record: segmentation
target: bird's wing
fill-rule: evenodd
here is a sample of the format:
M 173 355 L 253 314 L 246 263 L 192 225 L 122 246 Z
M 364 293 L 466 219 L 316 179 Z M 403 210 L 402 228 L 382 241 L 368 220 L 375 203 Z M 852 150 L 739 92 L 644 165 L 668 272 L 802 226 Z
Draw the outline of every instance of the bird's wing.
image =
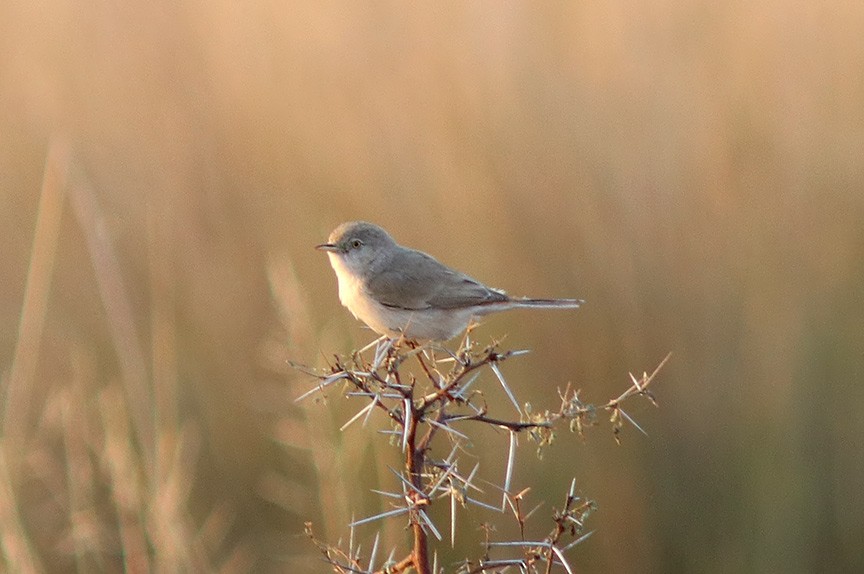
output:
M 433 308 L 454 309 L 491 302 L 508 300 L 504 293 L 489 288 L 475 280 L 442 264 L 432 257 L 419 251 L 405 249 L 397 252 L 388 263 L 385 269 L 373 274 L 366 284 L 367 293 L 386 306 L 412 310 L 419 310 Z

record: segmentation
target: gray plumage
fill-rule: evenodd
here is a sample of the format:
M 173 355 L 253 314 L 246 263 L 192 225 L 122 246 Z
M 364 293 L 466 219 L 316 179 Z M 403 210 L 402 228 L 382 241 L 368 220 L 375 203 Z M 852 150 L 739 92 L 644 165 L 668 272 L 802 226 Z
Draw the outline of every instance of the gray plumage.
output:
M 444 265 L 428 254 L 398 245 L 384 229 L 368 222 L 349 222 L 341 225 L 331 233 L 328 243 L 316 246 L 327 252 L 338 279 L 340 300 L 353 314 L 379 333 L 391 336 L 403 335 L 409 338 L 442 340 L 451 338 L 465 329 L 472 318 L 498 311 L 520 307 L 551 308 L 577 308 L 583 301 L 575 299 L 544 299 L 512 298 L 502 291 L 488 287 L 473 278 Z

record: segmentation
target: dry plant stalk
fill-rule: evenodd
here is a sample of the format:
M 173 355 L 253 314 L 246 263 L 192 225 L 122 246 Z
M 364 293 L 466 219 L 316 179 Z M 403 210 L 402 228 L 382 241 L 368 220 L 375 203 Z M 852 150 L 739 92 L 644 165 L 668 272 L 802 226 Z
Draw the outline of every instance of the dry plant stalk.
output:
M 577 496 L 574 478 L 562 508 L 553 514 L 554 529 L 543 540 L 525 540 L 525 524 L 538 508 L 525 514 L 522 503 L 529 489 L 514 493 L 510 488 L 515 461 L 517 433 L 525 433 L 541 447 L 552 442 L 558 423 L 567 422 L 571 431 L 581 434 L 587 426 L 595 425 L 597 411 L 608 410 L 617 441 L 625 420 L 644 432 L 621 405 L 629 399 L 640 395 L 655 403 L 649 388 L 669 355 L 650 373 L 638 378 L 630 374 L 631 384 L 621 395 L 599 406 L 582 402 L 578 390 L 560 390 L 557 408 L 536 413 L 529 407 L 521 408 L 504 376 L 499 364 L 528 351 L 501 351 L 496 341 L 484 348 L 476 346 L 467 334 L 456 352 L 434 344 L 425 345 L 382 338 L 347 357 L 336 356 L 329 368 L 321 371 L 293 365 L 319 380 L 313 388 L 297 398 L 298 402 L 337 386 L 345 390 L 346 396 L 361 399 L 366 404 L 342 426 L 342 431 L 361 419 L 365 423 L 375 409 L 386 414 L 393 427 L 384 431 L 401 450 L 404 463 L 400 470 L 391 469 L 398 482 L 397 491 L 374 491 L 394 502 L 394 509 L 352 522 L 348 545 L 325 543 L 316 537 L 309 522 L 306 531 L 335 573 L 396 573 L 411 570 L 424 574 L 442 572 L 435 553 L 430 557 L 430 535 L 441 542 L 445 537 L 428 515 L 433 504 L 448 504 L 450 509 L 450 544 L 455 544 L 457 507 L 471 504 L 502 513 L 509 511 L 518 524 L 521 535 L 518 540 L 492 541 L 489 529 L 482 557 L 462 563 L 458 571 L 463 574 L 499 571 L 511 566 L 522 572 L 551 572 L 558 568 L 572 574 L 573 570 L 564 554 L 592 534 L 584 532 L 584 522 L 595 507 L 594 502 Z M 478 499 L 478 464 L 468 474 L 460 468 L 459 453 L 468 448 L 472 423 L 496 427 L 509 433 L 510 442 L 504 479 L 494 485 L 504 494 L 500 505 L 493 505 Z M 354 528 L 378 520 L 406 520 L 413 533 L 413 545 L 399 556 L 394 548 L 383 561 L 377 561 L 379 535 L 366 556 L 355 542 Z M 490 371 L 514 407 L 515 416 L 491 416 L 482 394 L 473 387 L 482 372 Z M 447 457 L 433 457 L 431 444 L 435 436 L 444 434 L 453 445 Z M 417 370 L 406 368 L 410 361 Z
M 199 440 L 195 424 L 164 413 L 176 403 L 172 393 L 159 389 L 168 398 L 159 403 L 155 414 L 143 347 L 137 341 L 135 318 L 115 247 L 105 230 L 105 215 L 82 167 L 76 163 L 66 138 L 54 135 L 47 155 L 17 342 L 9 375 L 0 384 L 7 397 L 0 413 L 0 572 L 37 573 L 72 569 L 89 572 L 209 571 L 246 572 L 253 561 L 245 547 L 225 539 L 218 525 L 232 520 L 232 508 L 215 507 L 200 525 L 190 510 Z M 88 251 L 122 371 L 119 380 L 97 381 L 93 370 L 94 354 L 71 341 L 66 351 L 73 367 L 70 380 L 58 376 L 42 389 L 34 379 L 41 357 L 41 344 L 58 246 L 62 240 L 60 225 L 67 201 L 87 242 Z M 153 364 L 164 365 L 164 351 L 154 344 Z

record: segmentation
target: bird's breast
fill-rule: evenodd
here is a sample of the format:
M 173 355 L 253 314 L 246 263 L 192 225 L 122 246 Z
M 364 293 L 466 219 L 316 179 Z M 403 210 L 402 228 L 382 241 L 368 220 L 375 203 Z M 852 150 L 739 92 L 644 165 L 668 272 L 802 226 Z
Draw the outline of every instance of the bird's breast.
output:
M 333 253 L 328 253 L 331 264 L 337 277 L 339 297 L 341 303 L 356 315 L 355 307 L 356 307 L 358 298 L 363 296 L 361 281 L 353 272 L 349 270 L 340 256 Z

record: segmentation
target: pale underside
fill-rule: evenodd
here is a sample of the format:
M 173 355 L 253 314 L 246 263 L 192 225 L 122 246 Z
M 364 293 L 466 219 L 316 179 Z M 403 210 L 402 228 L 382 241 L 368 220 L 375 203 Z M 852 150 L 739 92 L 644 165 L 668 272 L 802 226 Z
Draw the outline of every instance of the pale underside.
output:
M 327 253 L 338 278 L 340 301 L 353 315 L 379 334 L 395 338 L 401 337 L 424 340 L 447 340 L 463 332 L 474 318 L 491 313 L 518 307 L 577 307 L 579 302 L 572 300 L 558 300 L 509 298 L 503 291 L 490 288 L 465 275 L 443 265 L 433 258 L 421 252 L 401 248 L 388 263 L 387 269 L 375 273 L 365 282 L 347 269 L 340 255 Z

